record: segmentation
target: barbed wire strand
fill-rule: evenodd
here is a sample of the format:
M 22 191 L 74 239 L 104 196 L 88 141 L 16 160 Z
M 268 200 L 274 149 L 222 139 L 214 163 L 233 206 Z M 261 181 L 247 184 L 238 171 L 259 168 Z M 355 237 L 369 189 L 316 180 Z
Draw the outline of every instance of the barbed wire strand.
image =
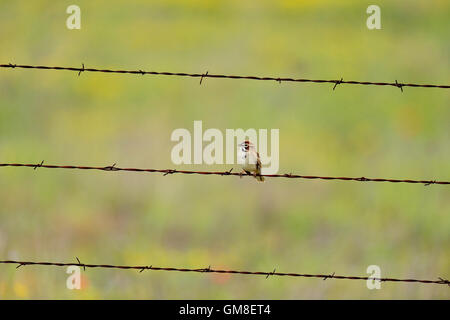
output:
M 238 79 L 269 81 L 275 81 L 279 83 L 284 82 L 323 83 L 334 83 L 333 91 L 337 85 L 345 84 L 360 85 L 389 86 L 398 87 L 403 93 L 403 87 L 439 88 L 446 89 L 450 88 L 450 85 L 423 84 L 407 83 L 401 83 L 396 80 L 393 82 L 376 82 L 364 81 L 344 80 L 344 78 L 327 80 L 319 79 L 293 78 L 288 77 L 252 76 L 232 75 L 205 73 L 164 72 L 137 70 L 97 69 L 99 68 L 86 68 L 83 62 L 82 68 L 76 67 L 48 66 L 42 65 L 28 65 L 7 63 L 9 64 L 0 64 L 0 68 L 9 68 L 13 69 L 17 68 L 28 69 L 55 70 L 63 70 L 77 72 L 78 76 L 83 72 L 95 72 L 104 73 L 127 74 L 172 76 L 185 77 L 189 77 L 200 78 L 200 85 L 204 78 L 215 78 Z
M 89 264 L 81 263 L 77 256 L 77 263 L 45 262 L 9 260 L 0 261 L 0 264 L 17 264 L 17 268 L 30 265 L 51 266 L 65 267 L 66 266 L 77 266 L 85 268 L 91 268 L 118 269 L 127 269 L 138 270 L 140 273 L 146 270 L 159 271 L 170 271 L 185 272 L 208 273 L 231 274 L 254 275 L 259 275 L 266 276 L 266 279 L 272 276 L 292 277 L 315 278 L 320 278 L 324 280 L 331 279 L 362 280 L 370 280 L 384 282 L 403 282 L 416 283 L 450 285 L 450 281 L 439 276 L 437 280 L 409 279 L 383 278 L 356 276 L 349 276 L 337 275 L 333 272 L 332 274 L 312 274 L 292 273 L 276 272 L 276 268 L 272 272 L 254 271 L 226 270 L 218 269 L 214 269 L 209 266 L 206 268 L 197 268 L 199 269 L 187 268 L 159 267 L 144 265 L 139 266 L 123 265 L 95 264 Z
M 449 185 L 450 181 L 426 180 L 396 179 L 377 178 L 355 177 L 315 176 L 308 175 L 284 174 L 265 174 L 257 175 L 241 172 L 242 173 L 232 172 L 233 169 L 226 171 L 196 171 L 167 169 L 154 169 L 132 168 L 124 168 L 116 167 L 115 163 L 111 166 L 102 167 L 94 166 L 57 165 L 53 165 L 45 164 L 43 160 L 41 163 L 32 164 L 14 163 L 0 163 L 0 167 L 29 167 L 35 169 L 39 168 L 58 169 L 92 170 L 109 171 L 147 172 L 150 173 L 163 173 L 165 176 L 171 174 L 211 175 L 226 176 L 253 177 L 260 177 L 258 176 L 273 178 L 307 179 L 312 180 L 338 180 L 347 181 L 370 182 L 380 182 L 403 183 L 423 184 L 427 186 L 432 184 Z

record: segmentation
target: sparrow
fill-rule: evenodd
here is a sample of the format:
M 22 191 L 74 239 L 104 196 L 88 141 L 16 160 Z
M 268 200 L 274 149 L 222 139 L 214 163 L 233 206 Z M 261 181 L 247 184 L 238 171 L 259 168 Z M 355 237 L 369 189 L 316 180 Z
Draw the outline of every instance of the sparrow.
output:
M 256 179 L 261 182 L 264 182 L 264 178 L 261 174 L 261 163 L 259 154 L 256 150 L 255 146 L 250 142 L 250 141 L 246 140 L 240 144 L 239 143 L 238 150 L 238 163 L 242 165 L 243 171 L 248 174 L 253 174 Z

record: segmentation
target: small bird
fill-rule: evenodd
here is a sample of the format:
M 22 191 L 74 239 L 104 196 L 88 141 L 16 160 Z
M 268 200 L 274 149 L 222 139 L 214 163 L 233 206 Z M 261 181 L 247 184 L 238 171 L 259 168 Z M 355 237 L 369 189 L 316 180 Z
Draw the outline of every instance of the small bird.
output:
M 238 146 L 239 147 L 238 152 L 238 160 L 239 164 L 242 164 L 243 171 L 248 174 L 253 174 L 258 181 L 264 182 L 264 178 L 261 174 L 261 163 L 259 154 L 256 150 L 255 146 L 254 146 L 250 141 L 246 140 Z

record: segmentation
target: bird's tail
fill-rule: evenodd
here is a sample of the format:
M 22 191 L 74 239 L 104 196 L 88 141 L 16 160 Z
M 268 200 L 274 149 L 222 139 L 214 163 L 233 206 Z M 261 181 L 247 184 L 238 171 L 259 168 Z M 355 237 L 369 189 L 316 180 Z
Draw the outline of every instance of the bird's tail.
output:
M 260 175 L 260 173 L 256 175 L 255 178 L 260 182 L 264 182 L 265 181 L 264 177 Z

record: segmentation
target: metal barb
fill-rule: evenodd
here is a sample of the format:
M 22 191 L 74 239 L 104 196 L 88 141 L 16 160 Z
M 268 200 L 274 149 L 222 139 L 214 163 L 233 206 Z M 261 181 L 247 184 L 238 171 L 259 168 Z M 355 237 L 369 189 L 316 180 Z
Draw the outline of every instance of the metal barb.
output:
M 171 169 L 167 169 L 167 173 L 166 171 L 163 176 L 165 176 L 169 174 L 172 174 L 178 171 Z
M 400 88 L 401 92 L 403 92 L 403 84 L 398 83 L 397 79 L 396 81 L 395 79 L 395 83 L 398 88 Z
M 76 259 L 78 261 L 78 265 L 83 267 L 84 272 L 86 269 L 84 263 L 83 265 L 77 256 Z
M 326 275 L 323 279 L 323 280 L 327 280 L 329 278 L 333 278 L 335 274 L 335 272 L 334 272 L 330 275 Z
M 232 167 L 229 171 L 226 171 L 221 174 L 223 175 L 230 175 L 233 169 Z
M 340 80 L 336 81 L 334 87 L 333 88 L 333 92 L 337 86 L 338 85 L 342 83 L 343 79 L 342 77 Z
M 272 275 L 273 276 L 275 274 L 276 270 L 275 268 L 272 272 L 268 273 L 267 272 L 266 279 L 270 278 L 268 277 Z
M 116 165 L 116 164 L 115 162 L 112 166 L 108 166 L 104 167 L 104 170 L 109 171 L 117 171 L 119 170 L 115 167 Z
M 208 74 L 208 70 L 206 73 L 201 75 L 200 82 L 199 84 L 201 85 L 204 77 L 206 77 Z
M 36 165 L 33 170 L 36 170 L 36 168 L 41 167 L 42 167 L 42 166 L 44 162 L 44 160 L 42 160 L 40 164 Z
M 428 182 L 423 185 L 428 186 L 432 184 L 436 184 L 436 180 L 432 180 Z
M 82 65 L 82 69 L 79 70 L 78 75 L 79 77 L 82 71 L 83 73 L 85 70 L 85 66 L 83 62 Z
M 201 272 L 211 272 L 211 266 L 210 264 L 207 268 L 201 269 Z
M 152 265 L 148 266 L 146 266 L 139 271 L 139 273 L 141 273 L 145 270 L 147 270 L 152 269 Z
M 11 68 L 15 68 L 16 66 L 16 64 L 9 63 L 9 65 Z
M 439 277 L 440 283 L 444 284 L 448 284 L 446 285 L 450 286 L 450 281 L 441 277 Z

